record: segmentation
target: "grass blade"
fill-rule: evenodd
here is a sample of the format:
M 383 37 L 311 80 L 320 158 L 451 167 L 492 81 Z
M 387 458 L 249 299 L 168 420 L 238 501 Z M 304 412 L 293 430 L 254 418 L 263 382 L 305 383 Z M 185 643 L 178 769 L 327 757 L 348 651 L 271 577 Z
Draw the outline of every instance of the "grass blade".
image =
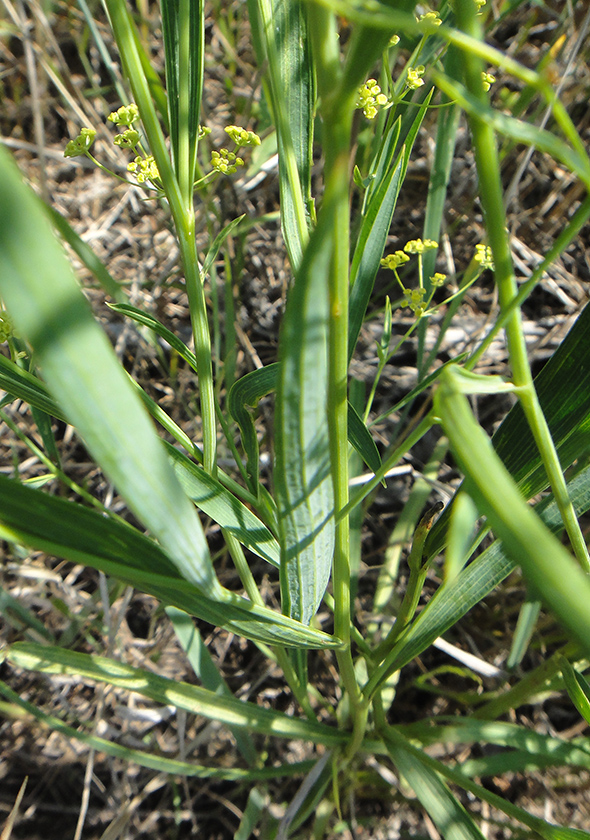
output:
M 162 0 L 161 8 L 170 132 L 174 166 L 181 189 L 186 198 L 192 197 L 196 165 L 201 101 L 203 80 L 204 38 L 203 0 Z
M 369 691 L 393 672 L 400 669 L 423 651 L 439 636 L 443 634 L 508 576 L 515 568 L 516 562 L 505 553 L 500 541 L 496 541 L 461 572 L 458 576 L 441 586 L 415 621 L 399 640 L 387 660 L 377 671 L 367 687 Z M 590 509 L 590 468 L 586 468 L 568 484 L 568 490 L 578 516 Z M 551 497 L 547 497 L 534 508 L 547 527 L 556 532 L 562 531 L 563 526 L 557 505 Z
M 590 722 L 590 685 L 583 675 L 578 672 L 568 661 L 565 657 L 561 657 L 561 668 L 563 677 L 567 691 L 572 701 L 580 714 L 588 724 Z
M 17 328 L 30 342 L 49 388 L 83 438 L 89 450 L 139 519 L 155 534 L 184 576 L 213 596 L 221 597 L 223 591 L 216 579 L 201 526 L 195 511 L 176 478 L 150 420 L 117 360 L 104 334 L 94 319 L 60 246 L 54 236 L 42 207 L 31 191 L 23 185 L 19 173 L 4 150 L 0 151 L 0 290 Z
M 275 480 L 279 510 L 281 553 L 281 588 L 284 612 L 307 625 L 318 609 L 329 579 L 334 545 L 333 491 L 330 469 L 330 458 L 327 416 L 328 269 L 330 253 L 316 228 L 288 299 L 279 348 L 279 377 L 276 401 L 276 459 Z
M 88 733 L 81 729 L 63 723 L 60 719 L 46 713 L 21 698 L 4 683 L 0 680 L 0 694 L 4 696 L 18 708 L 27 712 L 32 718 L 47 728 L 60 733 L 69 739 L 82 743 L 99 752 L 161 772 L 185 777 L 210 778 L 231 781 L 260 781 L 284 776 L 301 775 L 309 771 L 315 762 L 311 760 L 290 764 L 284 763 L 276 767 L 272 766 L 263 768 L 211 767 L 185 762 L 125 746 Z
M 526 578 L 585 651 L 590 651 L 590 617 L 587 607 L 590 597 L 590 581 L 570 554 L 526 503 L 517 486 L 493 449 L 490 440 L 473 416 L 466 396 L 458 392 L 456 383 L 461 374 L 457 369 L 449 367 L 441 375 L 441 386 L 434 398 L 435 409 L 449 438 L 451 448 L 467 480 L 467 488 L 481 513 L 485 514 L 494 531 L 502 541 L 506 551 L 522 567 Z
M 310 222 L 313 121 L 315 102 L 315 89 L 304 4 L 287 0 L 250 0 L 249 5 L 253 38 L 259 54 L 259 65 L 268 64 L 268 97 L 276 126 L 279 157 L 279 170 L 281 226 L 291 265 L 298 268 L 308 239 Z
M 387 747 L 396 766 L 413 790 L 426 811 L 446 840 L 484 840 L 484 836 L 463 807 L 453 795 L 447 786 L 436 772 L 423 764 L 411 753 L 391 741 L 387 741 Z
M 145 670 L 132 667 L 109 658 L 29 643 L 15 643 L 6 654 L 6 658 L 15 666 L 44 673 L 70 674 L 82 679 L 91 679 L 137 692 L 163 705 L 169 704 L 193 714 L 197 714 L 233 727 L 289 739 L 302 739 L 337 747 L 346 741 L 347 734 L 317 722 L 295 718 L 278 711 L 261 707 L 254 703 L 220 695 L 205 688 L 166 678 Z
M 277 568 L 280 566 L 280 549 L 277 541 L 266 525 L 228 490 L 220 483 L 173 446 L 169 444 L 165 444 L 178 478 L 186 493 L 194 502 L 196 506 L 228 532 L 237 538 L 241 544 Z
M 17 542 L 71 561 L 91 566 L 155 596 L 165 603 L 243 636 L 270 644 L 282 644 L 292 647 L 338 647 L 339 641 L 328 635 L 312 629 L 263 607 L 256 606 L 231 592 L 221 589 L 222 599 L 214 599 L 183 577 L 176 566 L 157 544 L 124 522 L 112 519 L 74 503 L 50 496 L 0 475 L 0 535 L 11 542 Z
M 590 449 L 590 405 L 586 396 L 590 390 L 590 367 L 585 363 L 590 354 L 590 304 L 587 304 L 558 348 L 534 381 L 540 404 L 546 418 L 564 470 Z M 516 403 L 498 428 L 492 439 L 493 446 L 521 490 L 522 495 L 528 499 L 548 486 L 548 480 L 538 450 L 520 404 Z M 426 542 L 426 551 L 429 558 L 442 551 L 451 506 L 449 505 L 432 530 Z

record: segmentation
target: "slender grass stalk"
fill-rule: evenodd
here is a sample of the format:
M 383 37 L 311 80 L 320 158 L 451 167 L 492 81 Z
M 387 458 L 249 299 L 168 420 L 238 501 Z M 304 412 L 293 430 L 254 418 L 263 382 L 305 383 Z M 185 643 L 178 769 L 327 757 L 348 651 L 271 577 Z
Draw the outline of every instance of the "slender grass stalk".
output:
M 537 397 L 528 360 L 520 308 L 514 308 L 506 320 L 505 327 L 514 383 L 518 388 L 518 395 L 540 452 L 575 555 L 584 570 L 590 574 L 590 558 L 580 526 L 571 503 L 555 446 Z M 506 222 L 496 141 L 492 126 L 472 114 L 470 122 L 478 171 L 480 193 L 486 219 L 490 246 L 494 257 L 495 275 L 501 310 L 507 308 L 518 293 L 512 262 Z M 485 106 L 486 100 L 482 79 L 483 66 L 480 59 L 468 52 L 464 64 L 467 84 L 472 94 Z M 472 0 L 457 0 L 457 18 L 459 25 L 473 37 L 481 37 L 481 29 Z
M 350 649 L 351 607 L 350 529 L 348 516 L 337 517 L 349 501 L 348 407 L 347 398 L 348 366 L 348 312 L 350 219 L 349 215 L 350 151 L 355 89 L 343 92 L 341 85 L 340 59 L 333 14 L 313 3 L 309 11 L 321 113 L 325 135 L 325 190 L 320 214 L 328 214 L 331 219 L 332 255 L 329 273 L 329 306 L 330 310 L 328 364 L 328 416 L 330 452 L 336 522 L 333 570 L 334 618 L 335 634 L 343 641 L 343 649 L 336 652 L 342 679 L 354 711 L 353 735 L 346 754 L 351 758 L 361 745 L 366 725 L 368 709 L 358 686 Z
M 174 171 L 136 45 L 133 27 L 127 8 L 120 0 L 106 0 L 106 6 L 122 60 L 160 176 L 170 207 L 178 238 L 189 304 L 198 369 L 203 430 L 203 447 L 204 467 L 211 475 L 216 473 L 217 435 L 210 335 L 204 288 L 204 278 L 201 274 L 196 250 L 195 235 L 195 218 L 193 206 L 193 187 L 194 165 L 190 161 L 178 162 L 179 170 L 182 175 L 182 185 Z M 183 155 L 189 153 L 188 130 L 183 130 L 180 134 Z M 181 38 L 181 53 L 183 62 L 188 62 L 187 47 L 184 33 Z M 183 95 L 182 102 L 182 116 L 188 121 L 188 104 Z M 186 16 L 189 6 L 188 0 L 183 0 L 182 11 Z

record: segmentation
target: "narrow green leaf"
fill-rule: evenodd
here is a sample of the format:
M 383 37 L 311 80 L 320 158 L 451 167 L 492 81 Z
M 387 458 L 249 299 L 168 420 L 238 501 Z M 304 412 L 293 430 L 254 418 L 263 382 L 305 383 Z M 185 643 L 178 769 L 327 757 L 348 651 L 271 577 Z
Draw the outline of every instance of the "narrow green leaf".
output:
M 448 766 L 442 762 L 432 758 L 426 753 L 418 749 L 403 736 L 400 730 L 390 727 L 384 734 L 388 749 L 392 746 L 402 748 L 421 764 L 438 774 L 443 778 L 464 789 L 482 801 L 488 803 L 511 818 L 519 821 L 546 840 L 588 840 L 590 834 L 582 830 L 567 828 L 552 824 L 542 818 L 534 816 L 523 809 L 516 806 L 506 799 L 488 790 L 467 777 L 461 770 Z
M 373 183 L 368 187 L 362 211 L 362 221 L 351 265 L 351 289 L 349 311 L 349 358 L 353 354 L 373 288 L 389 232 L 397 200 L 407 167 L 407 159 L 403 148 L 394 164 L 393 159 L 400 130 L 400 120 L 393 124 L 384 140 L 372 169 Z
M 279 344 L 279 377 L 276 400 L 276 455 L 275 482 L 279 512 L 281 552 L 281 589 L 284 612 L 305 624 L 309 623 L 321 603 L 330 575 L 334 544 L 333 489 L 330 471 L 330 457 L 327 418 L 327 397 L 328 281 L 330 242 L 318 227 L 312 236 L 289 296 Z
M 561 669 L 567 691 L 572 701 L 585 721 L 590 724 L 590 685 L 583 675 L 578 672 L 568 661 L 565 657 L 561 657 Z
M 235 382 L 229 391 L 227 405 L 229 412 L 240 428 L 243 449 L 246 453 L 247 464 L 248 482 L 251 492 L 258 495 L 259 477 L 259 450 L 257 436 L 253 418 L 250 410 L 256 407 L 259 400 L 263 397 L 276 390 L 279 370 L 278 363 L 273 363 L 264 367 L 248 373 Z
M 251 488 L 253 493 L 258 485 L 259 459 L 258 442 L 253 417 L 249 409 L 255 408 L 260 399 L 276 390 L 279 373 L 279 363 L 273 363 L 247 374 L 234 383 L 228 395 L 228 410 L 239 426 L 242 437 L 242 444 L 246 452 L 248 473 L 251 479 Z M 368 467 L 375 473 L 381 468 L 381 459 L 376 445 L 365 423 L 349 402 L 348 411 L 348 439 Z
M 590 615 L 586 606 L 590 600 L 590 581 L 570 554 L 526 503 L 512 478 L 494 450 L 490 440 L 473 416 L 466 396 L 457 392 L 454 382 L 459 373 L 451 366 L 441 375 L 441 386 L 434 396 L 435 410 L 440 417 L 455 457 L 467 480 L 466 488 L 502 542 L 506 551 L 522 568 L 526 578 L 585 651 L 590 651 Z
M 65 420 L 65 414 L 48 392 L 47 388 L 37 377 L 20 367 L 4 356 L 0 354 L 0 388 L 12 396 L 16 397 L 60 420 Z
M 202 276 L 207 277 L 211 268 L 223 244 L 226 240 L 238 227 L 245 217 L 245 213 L 230 222 L 218 233 L 208 249 L 202 268 Z
M 225 767 L 210 767 L 168 758 L 163 756 L 131 748 L 85 732 L 81 729 L 66 725 L 60 719 L 46 713 L 21 698 L 4 683 L 0 680 L 0 693 L 16 706 L 26 711 L 32 718 L 48 728 L 99 752 L 161 772 L 185 777 L 208 778 L 232 781 L 259 781 L 286 776 L 301 775 L 309 771 L 315 762 L 311 760 L 290 764 L 284 763 L 276 767 L 251 768 Z
M 399 640 L 386 661 L 377 671 L 369 686 L 369 691 L 393 672 L 400 669 L 427 648 L 437 637 L 442 635 L 509 575 L 517 563 L 506 554 L 498 539 L 471 563 L 455 578 L 442 585 L 415 621 Z M 577 514 L 580 515 L 590 509 L 590 467 L 584 470 L 568 484 L 568 490 Z M 549 496 L 534 508 L 547 526 L 557 533 L 563 529 L 560 513 L 554 500 Z
M 312 629 L 263 607 L 256 606 L 245 599 L 223 589 L 220 601 L 204 595 L 202 590 L 183 577 L 177 568 L 157 544 L 120 520 L 112 519 L 74 503 L 42 493 L 0 475 L 0 537 L 11 542 L 17 542 L 59 557 L 96 568 L 158 598 L 165 603 L 243 636 L 269 644 L 280 644 L 290 647 L 338 647 L 339 641 L 333 637 Z
M 166 443 L 166 447 L 180 482 L 188 496 L 193 500 L 197 507 L 225 530 L 232 534 L 247 548 L 276 567 L 280 567 L 280 551 L 279 544 L 265 524 L 228 490 L 220 483 L 173 446 Z
M 485 721 L 470 717 L 440 717 L 436 722 L 429 720 L 403 727 L 403 732 L 406 737 L 420 740 L 423 746 L 437 743 L 464 744 L 486 744 L 509 749 L 520 754 L 528 754 L 531 761 L 531 770 L 535 761 L 539 767 L 552 766 L 574 766 L 590 768 L 590 739 L 585 736 L 567 740 L 543 734 L 527 727 L 501 721 Z M 467 772 L 462 764 L 462 771 Z
M 350 402 L 348 403 L 348 437 L 349 441 L 368 467 L 376 474 L 383 464 L 375 442 L 362 418 Z
M 532 636 L 535 629 L 541 608 L 541 602 L 533 595 L 527 592 L 527 597 L 520 609 L 515 631 L 506 665 L 508 669 L 514 668 L 520 664 L 528 648 Z
M 588 190 L 590 186 L 590 161 L 585 150 L 572 148 L 561 138 L 549 131 L 513 117 L 493 108 L 482 106 L 482 101 L 469 93 L 466 87 L 438 72 L 433 67 L 432 76 L 438 86 L 451 98 L 458 103 L 465 112 L 473 115 L 500 134 L 510 138 L 519 143 L 528 145 L 548 154 L 555 160 L 562 163 L 583 182 Z
M 465 809 L 457 800 L 437 773 L 423 764 L 413 755 L 397 744 L 387 741 L 387 746 L 395 765 L 413 790 L 427 813 L 446 840 L 484 840 L 484 836 L 480 831 Z
M 268 66 L 267 93 L 276 126 L 279 157 L 279 173 L 281 226 L 291 264 L 295 269 L 299 266 L 308 237 L 311 209 L 311 187 L 313 127 L 313 117 L 315 109 L 315 85 L 304 4 L 287 0 L 249 0 L 249 9 L 253 38 L 258 54 L 259 66 Z
M 5 150 L 0 151 L 0 291 L 16 327 L 32 346 L 46 382 L 72 424 L 79 430 L 88 449 L 138 518 L 155 534 L 184 576 L 214 596 L 221 598 L 223 591 L 215 576 L 201 525 L 192 505 L 180 486 L 147 414 L 118 362 L 106 337 L 94 319 L 39 201 L 22 182 L 19 173 Z
M 140 324 L 147 327 L 162 338 L 190 365 L 193 370 L 197 371 L 197 362 L 195 354 L 186 346 L 186 344 L 152 315 L 143 311 L 132 305 L 127 303 L 118 303 L 116 304 L 109 304 L 109 307 L 116 312 L 123 314 Z
M 166 612 L 174 628 L 175 633 L 184 651 L 195 674 L 205 689 L 227 697 L 233 697 L 233 695 L 204 643 L 200 632 L 191 618 L 184 612 L 172 607 L 167 607 Z M 250 766 L 254 766 L 257 762 L 258 755 L 252 739 L 248 732 L 233 726 L 231 730 L 238 750 Z
M 262 707 L 254 703 L 220 695 L 205 688 L 161 676 L 145 670 L 132 667 L 105 657 L 76 652 L 56 647 L 37 645 L 30 643 L 15 643 L 6 653 L 6 659 L 17 667 L 44 673 L 69 674 L 81 679 L 91 679 L 138 693 L 162 705 L 170 705 L 227 725 L 275 737 L 306 740 L 331 746 L 338 746 L 346 742 L 348 734 L 320 723 L 296 718 L 278 711 Z
M 122 285 L 116 281 L 108 271 L 104 264 L 97 256 L 89 245 L 80 237 L 59 212 L 49 205 L 43 205 L 54 227 L 63 239 L 72 249 L 81 261 L 95 277 L 103 288 L 104 292 L 120 303 L 128 299 L 128 294 Z
M 590 449 L 590 402 L 585 398 L 590 389 L 590 367 L 586 363 L 590 353 L 590 304 L 587 304 L 559 347 L 534 380 L 540 404 L 547 421 L 562 464 L 564 470 Z M 537 447 L 520 405 L 516 403 L 496 431 L 492 439 L 493 446 L 521 490 L 527 500 L 547 487 L 548 481 Z M 443 549 L 451 506 L 449 505 L 431 531 L 426 544 L 426 550 L 429 557 L 435 556 Z
M 204 5 L 202 0 L 162 0 L 161 7 L 170 130 L 174 167 L 182 191 L 192 197 L 197 151 L 203 79 L 204 45 Z

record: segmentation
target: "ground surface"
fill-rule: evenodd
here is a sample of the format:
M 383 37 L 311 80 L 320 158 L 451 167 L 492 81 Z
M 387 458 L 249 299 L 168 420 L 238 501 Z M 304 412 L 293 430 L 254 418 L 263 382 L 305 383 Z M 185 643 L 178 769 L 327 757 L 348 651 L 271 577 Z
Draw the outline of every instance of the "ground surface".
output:
M 26 48 L 18 32 L 1 43 L 5 66 L 0 123 L 2 134 L 27 176 L 94 249 L 118 281 L 127 284 L 132 302 L 151 311 L 187 341 L 191 333 L 178 265 L 178 255 L 165 210 L 87 163 L 62 159 L 63 145 L 84 123 L 99 126 L 109 111 L 120 104 L 94 46 L 83 48 L 84 24 L 76 7 L 60 3 L 47 18 L 31 10 L 38 56 L 50 57 L 64 86 L 61 96 L 40 69 L 38 102 L 31 94 Z M 0 814 L 7 815 L 25 776 L 30 780 L 13 837 L 29 840 L 74 837 L 87 791 L 89 795 L 82 837 L 100 837 L 110 825 L 114 835 L 136 838 L 197 837 L 207 840 L 233 837 L 249 791 L 224 781 L 190 780 L 170 784 L 168 777 L 99 755 L 32 724 L 31 720 L 0 719 Z M 111 612 L 105 615 L 99 577 L 91 570 L 3 546 L 2 587 L 34 612 L 64 644 L 115 657 L 178 679 L 195 680 L 156 601 L 143 594 L 111 589 Z M 192 716 L 185 720 L 116 689 L 104 691 L 84 682 L 17 672 L 3 665 L 0 674 L 20 696 L 66 719 L 90 721 L 98 734 L 202 763 L 229 766 L 235 762 L 235 744 L 225 730 Z M 241 373 L 275 360 L 278 330 L 289 275 L 277 220 L 255 225 L 244 247 L 240 245 L 215 267 L 219 298 L 231 264 L 237 319 L 236 369 Z M 225 122 L 255 124 L 261 90 L 240 8 L 228 7 L 211 14 L 205 107 L 215 134 Z M 85 270 L 79 272 L 97 313 L 127 368 L 191 436 L 198 437 L 194 378 L 167 351 L 112 314 Z M 577 205 L 578 189 L 545 157 L 535 156 L 522 176 L 509 212 L 514 254 L 524 278 Z M 586 228 L 523 309 L 532 357 L 538 367 L 552 354 L 588 297 L 590 233 Z M 589 774 L 573 772 L 487 780 L 495 791 L 537 815 L 590 831 Z M 383 791 L 365 788 L 362 776 L 346 801 L 356 838 L 439 837 L 433 825 L 405 795 L 389 786 L 385 769 Z M 203 634 L 231 687 L 245 699 L 298 713 L 278 676 L 254 646 L 203 625 Z M 447 671 L 451 660 L 433 649 L 406 669 L 396 708 L 406 723 L 429 715 L 462 712 L 461 692 L 474 688 L 465 678 Z M 481 216 L 474 194 L 473 161 L 464 129 L 447 206 L 446 230 L 453 247 L 444 249 L 445 270 L 459 269 L 481 235 Z M 501 667 L 523 590 L 516 577 L 503 591 L 463 623 L 451 641 Z M 522 18 L 498 26 L 492 38 L 533 67 L 558 25 L 572 38 L 573 23 L 558 23 L 563 3 L 527 6 Z M 364 574 L 357 607 L 363 611 L 391 530 L 408 489 L 408 478 L 392 481 L 374 502 L 363 538 Z M 392 245 L 420 235 L 433 140 L 428 123 L 418 142 L 392 229 Z M 251 190 L 246 177 L 219 190 L 213 205 L 223 223 L 245 211 L 252 219 L 276 212 L 278 189 L 273 172 Z M 120 513 L 124 509 L 69 428 L 57 429 L 64 471 Z M 488 278 L 471 293 L 441 352 L 442 360 L 461 351 L 486 324 L 494 305 L 494 291 Z M 519 711 L 517 719 L 541 731 L 568 736 L 585 732 L 569 702 L 558 693 Z M 389 364 L 377 394 L 376 411 L 389 407 L 412 386 L 415 358 L 411 347 Z M 583 59 L 565 81 L 563 97 L 583 137 L 590 139 L 588 100 L 590 77 Z M 6 426 L 1 425 L 0 469 L 6 474 L 44 475 L 44 468 Z M 352 364 L 355 377 L 371 381 L 374 363 L 373 343 L 381 328 L 378 317 L 364 327 L 362 348 Z M 307 757 L 307 745 L 268 742 L 269 760 L 292 761 Z M 36 436 L 28 408 L 17 402 L 6 409 L 22 431 Z M 293 795 L 293 782 L 278 782 L 268 792 L 278 814 Z M 0 629 L 3 644 L 20 638 L 23 626 L 7 611 Z M 481 416 L 492 430 L 507 406 L 489 401 L 480 405 Z M 523 156 L 519 150 L 505 149 L 504 172 L 509 185 Z M 500 341 L 486 360 L 487 368 L 503 373 L 506 353 Z M 317 681 L 329 686 L 333 664 L 328 656 L 317 655 Z M 106 128 L 96 149 L 110 165 L 122 167 L 106 142 Z M 508 837 L 489 812 L 483 812 L 489 837 Z M 35 115 L 44 122 L 44 162 L 38 154 Z M 534 668 L 546 652 L 533 646 L 524 668 Z M 160 60 L 157 24 L 150 13 L 155 62 Z M 231 587 L 232 568 L 219 558 L 219 575 Z M 375 430 L 379 441 L 388 439 L 387 423 Z M 497 687 L 497 682 L 481 680 L 480 692 Z M 275 584 L 262 579 L 272 602 Z M 211 545 L 221 544 L 209 522 Z M 554 67 L 558 77 L 565 69 L 562 57 Z M 400 321 L 394 326 L 401 334 L 409 322 Z M 454 480 L 451 466 L 441 481 Z M 378 290 L 382 300 L 386 290 L 384 277 Z M 418 450 L 413 466 L 422 466 Z

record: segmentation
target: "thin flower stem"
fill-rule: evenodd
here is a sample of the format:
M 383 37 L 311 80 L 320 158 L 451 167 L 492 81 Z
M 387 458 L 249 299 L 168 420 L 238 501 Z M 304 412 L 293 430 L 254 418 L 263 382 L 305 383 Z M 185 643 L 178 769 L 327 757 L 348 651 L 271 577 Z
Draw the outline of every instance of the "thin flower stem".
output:
M 150 147 L 160 174 L 164 191 L 168 200 L 177 233 L 184 272 L 197 361 L 203 430 L 203 466 L 208 473 L 216 475 L 217 434 L 210 336 L 203 281 L 197 256 L 195 240 L 195 222 L 192 195 L 192 174 L 186 172 L 190 179 L 190 197 L 182 190 L 173 168 L 149 87 L 136 46 L 133 27 L 126 5 L 118 0 L 105 0 L 117 44 Z
M 520 309 L 514 307 L 506 321 L 505 328 L 514 384 L 518 387 L 518 393 L 522 407 L 538 447 L 558 506 L 575 555 L 584 570 L 590 574 L 590 558 L 568 491 L 555 446 L 536 394 L 528 359 Z M 495 264 L 495 275 L 501 310 L 508 308 L 518 293 L 512 262 L 509 239 L 506 224 L 497 147 L 493 128 L 473 114 L 470 121 L 478 173 L 481 200 L 485 215 L 489 240 Z M 466 52 L 464 57 L 467 84 L 472 94 L 486 103 L 482 80 L 482 62 L 475 56 Z M 479 25 L 472 0 L 458 0 L 457 7 L 458 25 L 472 35 L 480 36 Z

